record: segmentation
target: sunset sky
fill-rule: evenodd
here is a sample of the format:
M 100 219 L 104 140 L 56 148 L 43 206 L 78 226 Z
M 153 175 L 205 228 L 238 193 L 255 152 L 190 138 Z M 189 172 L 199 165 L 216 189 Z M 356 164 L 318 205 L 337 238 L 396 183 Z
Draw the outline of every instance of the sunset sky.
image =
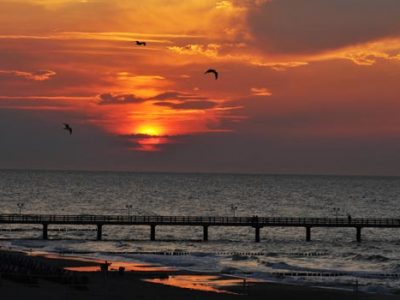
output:
M 207 172 L 237 172 L 246 173 L 400 175 L 400 1 L 394 0 L 127 0 L 0 0 L 0 168 Z M 218 81 L 204 71 L 210 68 L 218 69 L 220 76 Z M 63 122 L 70 124 L 74 131 L 71 137 L 63 128 Z M 146 41 L 147 46 L 136 46 L 135 40 Z

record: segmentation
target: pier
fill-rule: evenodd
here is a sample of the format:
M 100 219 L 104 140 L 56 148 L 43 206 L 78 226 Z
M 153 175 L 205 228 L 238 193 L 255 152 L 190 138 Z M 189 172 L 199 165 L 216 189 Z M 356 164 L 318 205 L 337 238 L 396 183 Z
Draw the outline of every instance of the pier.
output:
M 305 229 L 305 237 L 306 241 L 311 241 L 312 228 L 331 227 L 344 228 L 355 228 L 355 233 L 356 241 L 361 242 L 361 233 L 363 228 L 400 228 L 400 219 L 388 218 L 347 218 L 310 218 L 278 217 L 259 217 L 255 216 L 251 217 L 189 216 L 142 216 L 120 215 L 55 215 L 11 214 L 2 214 L 0 217 L 0 229 L 2 224 L 22 224 L 41 225 L 43 230 L 42 239 L 48 239 L 49 226 L 54 225 L 93 225 L 97 227 L 97 240 L 101 240 L 103 227 L 105 226 L 132 225 L 146 225 L 150 227 L 150 240 L 156 240 L 156 226 L 201 226 L 203 229 L 203 241 L 209 241 L 209 227 L 249 227 L 254 228 L 255 235 L 254 242 L 261 242 L 260 233 L 262 228 L 267 227 L 296 227 Z

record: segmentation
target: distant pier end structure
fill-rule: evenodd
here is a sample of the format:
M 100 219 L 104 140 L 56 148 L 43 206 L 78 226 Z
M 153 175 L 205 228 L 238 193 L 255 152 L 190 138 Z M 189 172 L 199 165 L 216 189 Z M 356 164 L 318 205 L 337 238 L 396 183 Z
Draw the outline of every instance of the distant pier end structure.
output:
M 334 227 L 339 228 L 354 228 L 356 231 L 356 241 L 361 243 L 361 230 L 364 228 L 400 228 L 400 219 L 388 218 L 315 218 L 273 217 L 260 217 L 256 216 L 248 217 L 177 216 L 147 216 L 113 215 L 43 215 L 21 214 L 2 214 L 0 217 L 0 224 L 31 224 L 42 225 L 43 234 L 42 235 L 43 239 L 48 239 L 48 228 L 52 225 L 93 225 L 97 227 L 97 240 L 102 240 L 102 230 L 104 226 L 131 225 L 146 225 L 150 227 L 150 240 L 156 240 L 156 226 L 201 226 L 203 229 L 203 241 L 209 241 L 209 227 L 252 227 L 255 231 L 255 242 L 261 242 L 260 233 L 262 228 L 267 227 L 296 227 L 305 228 L 306 237 L 306 241 L 311 241 L 311 229 L 321 227 L 330 228 Z

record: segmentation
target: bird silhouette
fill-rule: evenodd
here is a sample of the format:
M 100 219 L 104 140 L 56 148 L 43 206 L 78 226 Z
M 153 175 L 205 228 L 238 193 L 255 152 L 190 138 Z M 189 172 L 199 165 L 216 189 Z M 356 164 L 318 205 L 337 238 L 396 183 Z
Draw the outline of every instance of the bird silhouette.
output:
M 215 78 L 215 80 L 217 80 L 219 75 L 217 71 L 214 69 L 209 69 L 203 74 L 206 74 L 210 73 L 214 74 Z
M 65 123 L 62 124 L 64 124 L 64 128 L 62 129 L 69 131 L 70 135 L 72 135 L 72 129 L 69 124 Z
M 136 45 L 139 46 L 146 46 L 146 42 L 142 41 L 136 41 Z

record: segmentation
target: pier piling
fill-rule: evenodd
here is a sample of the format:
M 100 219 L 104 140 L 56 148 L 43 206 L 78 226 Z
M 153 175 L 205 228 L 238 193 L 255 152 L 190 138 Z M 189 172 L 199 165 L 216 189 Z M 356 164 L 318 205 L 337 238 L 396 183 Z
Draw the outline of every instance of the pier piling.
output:
M 255 227 L 255 242 L 258 242 L 256 243 L 260 242 L 260 227 Z
M 43 239 L 46 240 L 48 239 L 48 224 L 44 223 L 43 226 Z
M 150 238 L 151 241 L 155 241 L 155 236 L 156 230 L 155 232 L 156 225 L 152 224 L 154 225 L 149 226 L 151 227 Z
M 203 226 L 203 241 L 208 241 L 208 226 L 206 225 L 207 226 Z
M 307 242 L 311 241 L 311 228 L 312 227 L 308 226 L 306 228 L 306 240 Z
M 357 242 L 361 242 L 361 227 L 356 227 L 357 232 L 356 235 Z
M 102 240 L 102 224 L 97 224 L 97 240 L 100 240 L 98 241 Z

